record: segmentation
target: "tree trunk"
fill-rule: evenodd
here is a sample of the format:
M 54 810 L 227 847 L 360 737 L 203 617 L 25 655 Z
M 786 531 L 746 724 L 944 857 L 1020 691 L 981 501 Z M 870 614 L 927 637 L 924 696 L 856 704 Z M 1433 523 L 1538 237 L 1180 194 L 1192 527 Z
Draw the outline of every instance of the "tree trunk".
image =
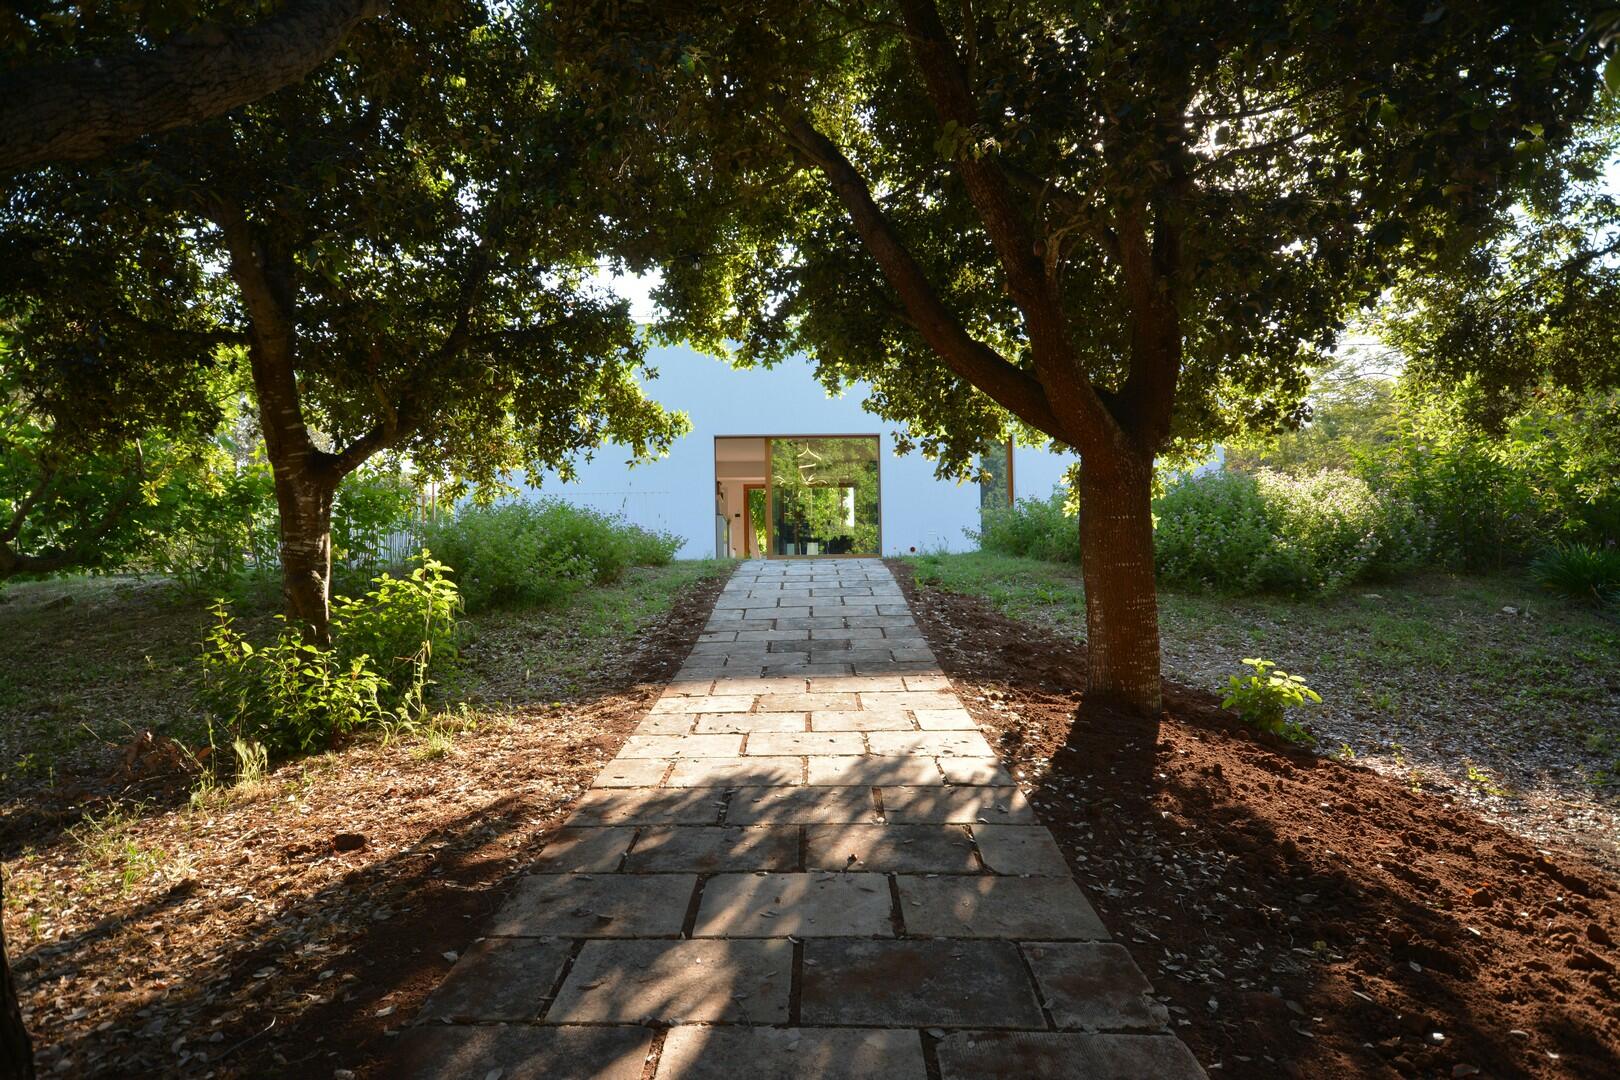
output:
M 292 463 L 271 461 L 279 512 L 280 546 L 284 608 L 289 620 L 301 626 L 307 640 L 323 647 L 330 645 L 331 522 L 336 484 Z
M 1079 530 L 1087 621 L 1087 704 L 1108 705 L 1155 717 L 1161 710 L 1161 677 L 1151 510 L 1152 465 L 1122 454 L 1111 460 L 1094 455 L 1084 458 L 1080 472 L 1081 497 Z
M 31 1040 L 22 1019 L 16 988 L 5 949 L 3 929 L 0 929 L 0 1076 L 17 1080 L 30 1080 L 35 1076 Z M 0 907 L 3 907 L 3 880 L 0 880 Z

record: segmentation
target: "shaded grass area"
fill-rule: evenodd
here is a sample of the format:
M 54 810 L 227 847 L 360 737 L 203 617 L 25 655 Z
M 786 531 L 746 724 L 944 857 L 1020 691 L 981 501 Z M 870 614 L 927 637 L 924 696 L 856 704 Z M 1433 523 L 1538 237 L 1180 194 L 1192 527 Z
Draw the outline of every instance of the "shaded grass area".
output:
M 405 1016 L 449 966 L 442 953 L 467 946 L 499 883 L 521 868 L 645 709 L 697 635 L 727 563 L 691 562 L 631 571 L 618 583 L 575 594 L 564 607 L 470 616 L 465 667 L 433 722 L 415 731 L 368 735 L 334 751 L 289 762 L 231 787 L 205 788 L 183 773 L 132 782 L 123 748 L 131 732 L 148 729 L 186 739 L 200 731 L 189 682 L 206 606 L 163 585 L 100 580 L 38 583 L 17 588 L 0 608 L 0 642 L 6 642 L 3 709 L 6 771 L 0 817 L 7 937 L 43 1065 L 78 1075 L 166 1075 L 208 1071 L 239 1043 L 255 1051 L 230 1055 L 220 1075 L 286 1075 L 302 1061 L 363 1064 L 362 1044 Z M 362 837 L 357 848 L 338 843 L 340 834 Z
M 1595 833 L 1611 866 L 1620 860 L 1614 845 L 1617 759 L 1620 755 L 1620 623 L 1547 594 L 1519 576 L 1466 577 L 1435 573 L 1355 589 L 1328 600 L 1306 600 L 1163 590 L 1160 595 L 1165 678 L 1200 690 L 1219 691 L 1244 657 L 1261 656 L 1304 678 L 1326 701 L 1302 714 L 1323 752 L 1363 761 L 1416 787 L 1464 796 L 1492 814 L 1521 818 L 1517 827 L 1553 841 L 1587 844 Z M 984 598 L 1002 613 L 1079 639 L 1085 634 L 1083 593 L 1077 567 L 986 553 L 923 556 L 909 560 L 919 583 Z

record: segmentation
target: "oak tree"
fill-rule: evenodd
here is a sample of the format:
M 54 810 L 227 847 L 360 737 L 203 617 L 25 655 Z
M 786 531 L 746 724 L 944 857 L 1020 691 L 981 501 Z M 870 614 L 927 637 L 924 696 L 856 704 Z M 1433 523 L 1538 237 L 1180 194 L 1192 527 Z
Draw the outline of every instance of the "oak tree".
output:
M 1507 207 L 1525 182 L 1557 183 L 1539 163 L 1566 143 L 1598 86 L 1600 45 L 1589 2 L 1340 3 L 1111 0 L 1106 3 L 966 2 L 941 11 L 933 1 L 665 5 L 627 0 L 605 12 L 590 4 L 563 4 L 560 29 L 578 86 L 596 89 L 602 113 L 642 117 L 649 160 L 665 161 L 682 212 L 668 223 L 682 256 L 663 264 L 664 330 L 755 364 L 807 352 L 829 383 L 871 382 L 870 408 L 905 425 L 946 471 L 965 469 L 982 444 L 1013 428 L 1079 454 L 1080 540 L 1087 607 L 1088 699 L 1156 714 L 1161 692 L 1149 493 L 1156 459 L 1167 451 L 1292 418 L 1306 384 L 1307 365 L 1333 348 L 1350 310 L 1379 296 L 1395 272 L 1469 240 L 1469 229 Z

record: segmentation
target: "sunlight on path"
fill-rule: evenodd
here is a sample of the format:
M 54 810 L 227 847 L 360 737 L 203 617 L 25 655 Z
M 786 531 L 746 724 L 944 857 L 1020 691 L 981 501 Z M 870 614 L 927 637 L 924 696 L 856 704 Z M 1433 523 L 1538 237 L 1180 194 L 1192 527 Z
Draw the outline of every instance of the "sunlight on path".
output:
M 1059 850 L 950 688 L 888 570 L 877 560 L 744 562 L 730 580 L 687 663 L 475 945 L 466 952 L 400 1042 L 410 1076 L 641 1079 L 649 1054 L 657 1053 L 657 1078 L 924 1078 L 931 1059 L 943 1080 L 989 1077 L 1202 1077 L 1204 1072 L 1166 1027 L 1166 1013 L 1124 948 L 1114 943 L 1071 876 Z

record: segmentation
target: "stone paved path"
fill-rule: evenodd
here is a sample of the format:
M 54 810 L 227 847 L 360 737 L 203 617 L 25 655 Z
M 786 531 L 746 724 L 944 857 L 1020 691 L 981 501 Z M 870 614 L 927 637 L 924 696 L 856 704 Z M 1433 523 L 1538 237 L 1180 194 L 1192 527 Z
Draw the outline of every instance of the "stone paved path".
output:
M 658 1080 L 735 1077 L 915 1080 L 995 1077 L 1202 1078 L 1125 948 L 1114 943 L 1071 876 L 1058 848 L 949 687 L 888 570 L 877 560 L 743 562 L 726 587 L 690 659 L 477 943 L 462 956 L 401 1042 L 409 1076 L 639 1080 L 656 1046 Z

